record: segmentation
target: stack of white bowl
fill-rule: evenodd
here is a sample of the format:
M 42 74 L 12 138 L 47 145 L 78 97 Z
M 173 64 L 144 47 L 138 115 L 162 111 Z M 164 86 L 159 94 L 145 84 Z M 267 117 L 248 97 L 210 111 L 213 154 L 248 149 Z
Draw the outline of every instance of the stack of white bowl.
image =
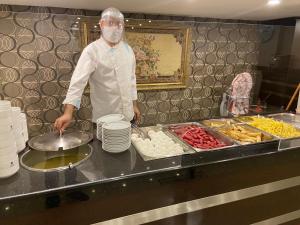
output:
M 26 142 L 24 137 L 23 128 L 23 121 L 21 117 L 21 111 L 20 107 L 12 107 L 13 125 L 15 137 L 17 148 L 18 153 L 25 149 L 26 145 Z
M 117 153 L 122 152 L 130 148 L 131 142 L 131 126 L 130 122 L 124 121 L 118 121 L 116 122 L 112 122 L 103 124 L 102 127 L 102 146 L 103 150 L 108 151 L 106 152 Z
M 101 141 L 102 141 L 102 126 L 104 123 L 108 123 L 112 122 L 121 121 L 125 119 L 124 115 L 120 114 L 111 114 L 104 116 L 97 119 L 97 139 Z
M 26 115 L 25 113 L 21 113 L 22 131 L 23 130 L 24 141 L 27 142 L 29 138 L 28 135 L 28 129 Z
M 17 151 L 16 141 L 14 131 L 12 119 L 13 118 L 11 105 L 9 101 L 1 100 L 0 103 L 0 178 L 3 178 L 8 177 L 16 173 L 19 169 L 19 161 Z

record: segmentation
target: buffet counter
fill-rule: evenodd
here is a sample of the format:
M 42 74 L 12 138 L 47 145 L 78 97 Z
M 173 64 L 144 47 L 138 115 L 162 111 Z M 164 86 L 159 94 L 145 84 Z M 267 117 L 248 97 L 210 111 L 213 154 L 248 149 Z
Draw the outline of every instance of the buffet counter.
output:
M 289 213 L 300 209 L 300 148 L 288 148 L 284 150 L 278 150 L 279 140 L 247 145 L 234 145 L 229 148 L 209 151 L 197 151 L 171 157 L 145 161 L 132 145 L 129 150 L 122 153 L 114 154 L 103 151 L 101 147 L 101 142 L 95 138 L 90 144 L 93 150 L 92 155 L 83 163 L 75 167 L 61 171 L 41 172 L 30 171 L 23 168 L 14 176 L 0 181 L 0 220 L 2 224 L 111 224 L 196 224 L 192 221 L 201 221 L 205 224 L 251 224 Z

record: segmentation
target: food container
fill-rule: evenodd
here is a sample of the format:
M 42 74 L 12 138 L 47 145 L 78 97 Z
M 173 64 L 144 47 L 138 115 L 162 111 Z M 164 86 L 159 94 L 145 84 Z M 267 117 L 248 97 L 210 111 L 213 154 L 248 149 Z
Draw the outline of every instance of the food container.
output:
M 213 130 L 205 127 L 202 125 L 198 123 L 184 123 L 182 124 L 174 124 L 166 126 L 166 130 L 167 129 L 175 136 L 189 145 L 194 149 L 197 151 L 203 151 L 218 150 L 228 148 L 234 146 L 235 144 L 233 141 Z M 203 133 L 197 133 L 199 129 L 203 131 Z M 189 136 L 186 135 L 189 134 Z M 199 147 L 202 146 L 204 147 Z
M 217 131 L 221 133 L 236 142 L 241 145 L 252 144 L 263 143 L 277 140 L 277 138 L 265 132 L 259 130 L 246 124 L 236 124 L 234 125 L 228 125 L 218 128 L 217 127 Z
M 239 123 L 233 119 L 227 119 L 221 118 L 219 119 L 212 119 L 200 121 L 200 123 L 208 127 L 213 128 L 221 127 L 227 125 Z
M 259 115 L 258 115 L 256 116 L 243 116 L 235 117 L 234 120 L 238 121 L 240 123 L 248 123 L 252 122 L 254 117 L 264 117 Z
M 20 162 L 23 167 L 31 171 L 42 172 L 58 171 L 67 169 L 71 169 L 77 166 L 87 160 L 91 156 L 92 152 L 92 147 L 87 144 L 75 148 L 62 151 L 40 151 L 30 150 L 24 153 L 21 157 Z
M 145 161 L 162 158 L 170 157 L 178 155 L 186 154 L 190 154 L 195 152 L 195 150 L 185 143 L 181 141 L 176 137 L 171 134 L 168 130 L 163 130 L 163 127 L 159 126 L 149 126 L 151 127 L 133 128 L 132 131 L 133 135 L 132 142 L 133 145 L 137 151 Z M 136 138 L 139 138 L 144 140 L 149 138 L 149 143 L 155 144 L 155 140 L 153 143 L 150 140 L 152 136 L 153 138 L 153 133 L 150 133 L 150 137 L 148 134 L 150 132 L 163 132 L 162 135 L 166 135 L 166 139 L 167 138 L 171 141 L 171 145 L 173 145 L 176 147 L 180 146 L 182 148 L 182 152 L 166 152 L 163 148 L 161 152 L 160 150 L 159 152 L 160 146 L 155 149 L 155 151 L 147 151 L 143 149 L 143 146 L 140 146 L 138 142 L 137 143 Z M 160 147 L 165 148 L 165 145 Z
M 267 117 L 272 118 L 276 120 L 283 121 L 287 123 L 289 123 L 296 127 L 300 128 L 300 115 L 295 114 L 291 113 L 276 113 L 278 114 L 273 114 L 267 115 Z
M 287 122 L 281 121 L 268 117 L 257 116 L 253 116 L 246 119 L 250 119 L 248 120 L 247 124 L 260 130 L 270 134 L 280 139 L 287 139 L 300 137 L 300 129 Z
M 32 171 L 48 172 L 49 171 L 62 170 L 76 166 L 88 159 L 92 153 L 92 147 L 88 143 L 93 139 L 92 134 L 86 132 L 80 131 L 76 131 L 68 130 L 61 135 L 57 132 L 52 132 L 40 135 L 33 138 L 29 140 L 28 144 L 31 149 L 22 155 L 20 161 L 23 167 Z

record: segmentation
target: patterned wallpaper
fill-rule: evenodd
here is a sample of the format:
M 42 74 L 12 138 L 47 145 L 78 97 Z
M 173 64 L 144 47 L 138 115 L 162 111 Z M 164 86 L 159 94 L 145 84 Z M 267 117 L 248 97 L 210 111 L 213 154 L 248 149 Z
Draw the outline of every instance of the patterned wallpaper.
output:
M 1 5 L 0 20 L 0 99 L 11 99 L 13 106 L 19 106 L 25 111 L 29 124 L 29 131 L 31 136 L 51 130 L 52 124 L 62 111 L 61 103 L 65 96 L 72 73 L 80 54 L 80 40 L 75 32 L 71 32 L 70 28 L 79 15 L 97 16 L 100 12 L 85 11 L 53 8 L 27 7 L 17 7 Z M 248 71 L 255 77 L 260 41 L 257 24 L 241 23 L 226 23 L 219 20 L 212 20 L 192 21 L 183 22 L 192 27 L 192 38 L 190 68 L 190 74 L 188 88 L 179 90 L 141 91 L 138 94 L 139 105 L 142 112 L 142 125 L 149 125 L 159 123 L 172 123 L 203 119 L 218 116 L 219 107 L 222 93 L 228 86 L 238 72 Z M 90 117 L 91 113 L 89 97 L 85 92 L 82 102 L 82 107 L 76 113 L 76 121 L 74 125 L 84 130 L 91 129 Z M 139 14 L 125 14 L 126 17 L 142 19 L 148 17 L 155 19 L 188 20 L 180 17 L 150 16 Z

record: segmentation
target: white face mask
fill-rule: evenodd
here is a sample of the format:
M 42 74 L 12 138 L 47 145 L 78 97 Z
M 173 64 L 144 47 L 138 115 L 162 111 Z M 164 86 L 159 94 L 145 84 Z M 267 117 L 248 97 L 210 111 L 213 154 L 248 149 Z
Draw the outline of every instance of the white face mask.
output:
M 105 40 L 106 40 L 112 43 L 117 43 L 121 40 L 123 32 L 123 28 L 120 28 L 116 26 L 104 26 L 102 29 L 102 34 Z

